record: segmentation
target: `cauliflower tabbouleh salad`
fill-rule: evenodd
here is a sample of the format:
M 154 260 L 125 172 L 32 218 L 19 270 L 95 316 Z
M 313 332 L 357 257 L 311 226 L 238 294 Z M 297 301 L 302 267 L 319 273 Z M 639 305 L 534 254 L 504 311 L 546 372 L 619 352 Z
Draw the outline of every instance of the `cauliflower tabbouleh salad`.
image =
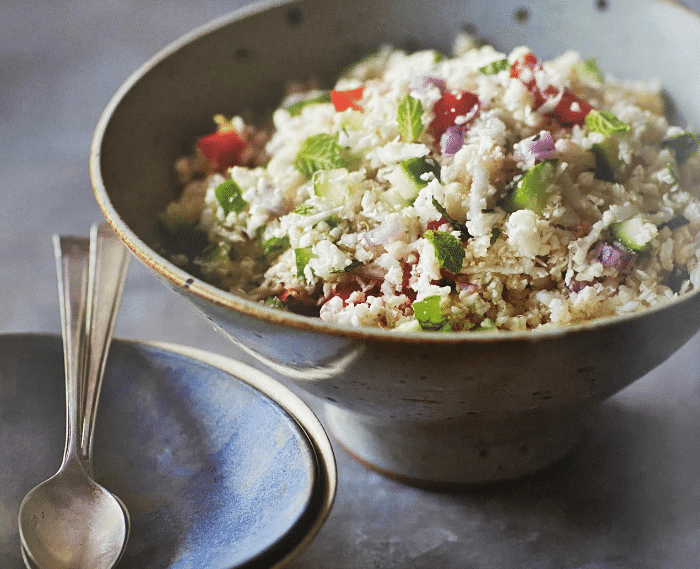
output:
M 195 255 L 173 254 L 171 259 L 226 290 L 278 307 L 336 323 L 406 330 L 524 330 L 546 325 L 569 325 L 600 317 L 641 311 L 700 286 L 700 136 L 668 124 L 659 88 L 605 77 L 596 63 L 570 51 L 550 61 L 541 61 L 524 46 L 506 55 L 465 35 L 455 40 L 455 56 L 448 59 L 432 49 L 410 54 L 385 47 L 347 71 L 330 91 L 309 88 L 291 93 L 273 115 L 273 128 L 254 128 L 239 118 L 215 117 L 218 129 L 198 141 L 195 153 L 176 162 L 184 193 L 163 214 L 164 227 L 178 240 L 197 233 L 206 235 L 206 247 Z

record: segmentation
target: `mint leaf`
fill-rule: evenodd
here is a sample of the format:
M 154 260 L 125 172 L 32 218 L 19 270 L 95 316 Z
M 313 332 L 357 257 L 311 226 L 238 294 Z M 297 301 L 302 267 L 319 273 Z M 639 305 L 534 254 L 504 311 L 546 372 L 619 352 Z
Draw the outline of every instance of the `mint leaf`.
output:
M 700 134 L 685 132 L 662 140 L 661 144 L 662 148 L 668 148 L 674 151 L 676 160 L 679 164 L 683 163 L 697 153 L 700 146 Z
M 263 304 L 268 306 L 282 310 L 288 310 L 286 306 L 278 297 L 274 296 L 270 296 L 264 300 Z
M 439 203 L 435 197 L 432 197 L 432 204 L 445 220 L 450 224 L 457 230 L 460 231 L 462 241 L 468 240 L 471 236 L 468 229 L 466 225 L 456 220 L 449 215 L 444 207 Z
M 295 248 L 295 257 L 297 273 L 297 278 L 301 279 L 305 279 L 305 275 L 304 271 L 310 260 L 315 257 L 312 251 L 312 247 Z
M 488 75 L 494 75 L 504 70 L 509 70 L 511 66 L 505 58 L 500 60 L 492 62 L 486 65 L 477 69 L 482 73 Z
M 402 139 L 407 142 L 413 142 L 422 134 L 424 127 L 422 122 L 422 118 L 424 110 L 421 101 L 413 97 L 409 93 L 401 102 L 398 107 L 397 114 L 398 132 Z
M 307 204 L 302 204 L 298 206 L 291 212 L 301 215 L 309 215 L 315 212 L 315 208 L 313 205 Z
M 242 198 L 242 190 L 238 184 L 230 178 L 215 188 L 215 196 L 219 205 L 223 208 L 225 215 L 227 215 L 232 212 L 239 213 L 245 209 L 248 205 L 247 201 Z
M 317 96 L 306 99 L 300 100 L 286 107 L 285 110 L 292 116 L 299 115 L 304 107 L 314 104 L 327 103 L 331 102 L 330 96 L 330 92 L 324 92 Z
M 629 125 L 620 121 L 613 113 L 606 111 L 600 111 L 593 109 L 586 116 L 585 121 L 588 128 L 592 131 L 605 135 L 605 136 L 621 132 L 625 132 L 630 129 Z
M 414 312 L 414 317 L 419 323 L 422 329 L 428 331 L 451 331 L 452 327 L 450 319 L 442 312 L 441 305 L 441 295 L 433 295 L 419 301 L 415 301 L 412 305 Z
M 290 241 L 288 235 L 283 237 L 272 237 L 264 241 L 262 245 L 263 253 L 266 258 L 271 259 L 278 256 L 283 252 L 290 247 Z
M 453 273 L 457 273 L 461 270 L 463 261 L 465 257 L 465 251 L 460 241 L 450 233 L 432 230 L 427 230 L 424 234 L 425 238 L 429 240 L 433 246 L 441 268 Z
M 594 57 L 580 63 L 577 67 L 578 74 L 584 83 L 604 83 L 604 75 L 600 69 L 597 61 Z
M 442 61 L 446 58 L 444 54 L 438 50 L 436 49 L 432 49 L 433 57 L 433 61 L 434 63 L 438 63 Z
M 321 133 L 308 138 L 302 143 L 302 147 L 297 154 L 294 164 L 297 169 L 310 180 L 315 172 L 321 170 L 328 170 L 348 167 L 348 163 L 344 155 L 343 149 L 339 144 L 336 136 L 324 133 Z

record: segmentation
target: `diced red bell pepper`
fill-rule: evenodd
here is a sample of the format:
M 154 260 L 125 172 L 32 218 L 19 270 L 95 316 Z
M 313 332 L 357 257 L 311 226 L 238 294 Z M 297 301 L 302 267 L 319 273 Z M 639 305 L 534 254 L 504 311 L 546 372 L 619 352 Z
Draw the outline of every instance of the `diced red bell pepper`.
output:
M 305 291 L 300 291 L 286 287 L 278 296 L 279 300 L 292 312 L 298 314 L 314 316 L 318 316 L 319 308 L 315 299 Z
M 563 125 L 568 126 L 576 124 L 580 126 L 584 125 L 586 116 L 594 107 L 585 100 L 575 95 L 569 91 L 565 89 L 559 102 L 553 112 L 558 118 Z
M 408 297 L 411 302 L 415 301 L 417 297 L 417 292 L 410 287 L 410 281 L 412 269 L 412 266 L 408 264 L 403 265 L 402 284 L 402 293 Z
M 531 92 L 536 86 L 535 72 L 543 67 L 539 61 L 532 53 L 529 52 L 524 55 L 522 59 L 517 60 L 511 67 L 510 76 L 521 80 L 521 81 Z
M 223 172 L 230 167 L 240 164 L 240 160 L 247 143 L 235 130 L 229 130 L 212 133 L 201 138 L 197 141 L 198 147 L 215 170 L 219 172 Z
M 436 230 L 447 223 L 450 223 L 444 218 L 446 217 L 441 217 L 441 218 L 437 220 L 433 220 L 429 221 L 426 225 L 426 229 L 429 230 Z
M 332 90 L 330 94 L 331 101 L 333 104 L 337 112 L 341 112 L 350 108 L 358 111 L 363 112 L 363 108 L 357 103 L 362 97 L 364 89 L 364 85 L 354 89 L 340 91 Z
M 511 69 L 511 77 L 519 79 L 534 96 L 533 110 L 537 110 L 549 100 L 558 97 L 561 93 L 561 98 L 556 107 L 548 114 L 556 119 L 564 126 L 581 125 L 585 124 L 585 116 L 594 108 L 590 103 L 566 89 L 562 90 L 550 85 L 542 89 L 536 83 L 535 72 L 543 67 L 538 59 L 531 53 L 527 53 L 519 60 L 514 63 Z
M 343 305 L 347 305 L 348 300 L 350 296 L 354 293 L 362 290 L 360 283 L 355 279 L 348 279 L 337 284 L 332 295 L 327 299 L 329 300 L 334 297 L 338 297 L 342 299 Z
M 447 91 L 442 94 L 440 99 L 434 104 L 433 109 L 434 117 L 429 126 L 429 130 L 435 139 L 439 141 L 442 136 L 449 127 L 455 125 L 455 119 L 460 116 L 468 115 L 473 111 L 474 107 L 479 107 L 479 100 L 477 95 L 468 91 L 455 92 Z M 476 112 L 472 118 L 476 117 Z

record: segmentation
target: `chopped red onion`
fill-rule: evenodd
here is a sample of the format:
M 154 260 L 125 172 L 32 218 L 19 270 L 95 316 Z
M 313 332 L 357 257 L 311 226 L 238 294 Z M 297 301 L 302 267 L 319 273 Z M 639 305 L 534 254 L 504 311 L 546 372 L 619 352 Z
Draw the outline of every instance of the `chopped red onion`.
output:
M 475 292 L 479 290 L 479 286 L 477 284 L 471 283 L 458 283 L 458 285 L 462 291 L 464 291 L 470 293 Z
M 431 86 L 435 86 L 443 93 L 446 89 L 446 84 L 445 80 L 439 77 L 426 75 L 422 75 L 418 76 L 412 76 L 409 80 L 409 86 L 410 90 L 420 92 L 422 93 L 428 90 Z
M 635 253 L 627 249 L 603 242 L 598 242 L 593 251 L 595 258 L 601 262 L 605 267 L 612 267 L 621 272 L 627 272 L 632 266 L 636 257 Z
M 568 288 L 573 292 L 574 292 L 578 293 L 591 284 L 591 283 L 584 281 L 579 281 L 574 279 L 569 283 Z
M 516 147 L 516 157 L 520 159 L 525 163 L 534 162 L 545 159 L 556 152 L 555 144 L 552 136 L 547 130 L 542 132 L 528 139 L 521 141 Z
M 370 263 L 366 265 L 362 265 L 356 269 L 355 273 L 359 276 L 366 279 L 370 279 L 371 283 L 365 283 L 362 287 L 361 291 L 366 292 L 373 287 L 376 286 L 376 281 L 382 281 L 386 276 L 387 270 L 376 263 Z
M 447 128 L 440 140 L 440 146 L 442 154 L 447 155 L 453 155 L 459 151 L 464 144 L 465 130 L 464 125 L 454 125 Z
M 400 218 L 396 216 L 389 216 L 385 222 L 374 228 L 364 233 L 363 239 L 369 246 L 380 245 L 384 245 L 397 240 L 405 234 L 406 228 L 404 224 Z

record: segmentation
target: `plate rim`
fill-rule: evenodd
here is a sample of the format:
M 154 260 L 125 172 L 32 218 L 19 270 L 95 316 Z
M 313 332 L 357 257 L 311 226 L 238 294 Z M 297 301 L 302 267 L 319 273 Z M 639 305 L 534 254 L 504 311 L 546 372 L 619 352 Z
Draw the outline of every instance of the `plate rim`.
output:
M 114 343 L 131 346 L 138 350 L 153 351 L 173 355 L 212 367 L 255 389 L 286 413 L 305 437 L 311 451 L 315 468 L 311 496 L 304 512 L 280 538 L 252 558 L 230 568 L 241 569 L 256 567 L 263 561 L 271 569 L 281 569 L 308 547 L 323 526 L 331 511 L 336 496 L 338 479 L 336 458 L 329 437 L 319 419 L 310 407 L 296 394 L 277 380 L 250 365 L 229 357 L 199 348 L 165 341 L 153 341 L 118 337 L 113 339 Z M 10 332 L 0 334 L 0 344 L 16 342 L 62 342 L 60 334 L 48 332 Z

